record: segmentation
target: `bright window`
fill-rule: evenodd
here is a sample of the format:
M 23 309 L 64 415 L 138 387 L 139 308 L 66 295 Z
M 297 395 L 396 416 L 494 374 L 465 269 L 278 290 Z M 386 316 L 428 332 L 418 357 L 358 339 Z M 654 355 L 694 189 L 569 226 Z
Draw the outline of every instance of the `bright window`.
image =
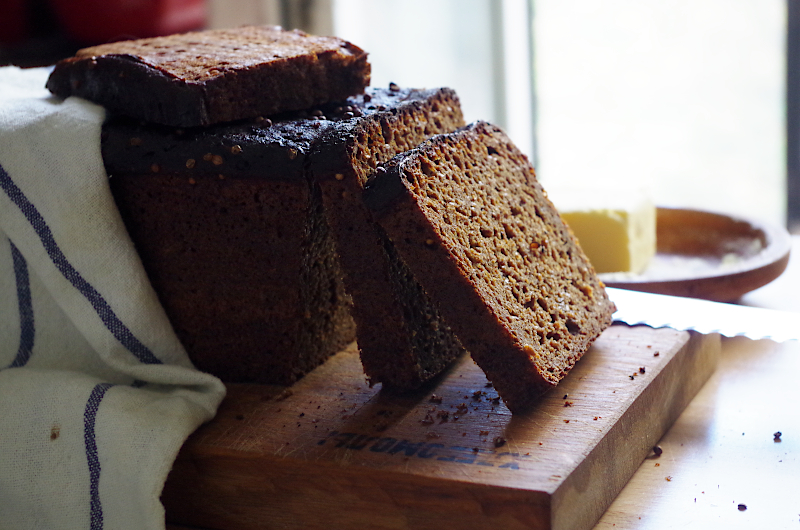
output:
M 632 0 L 536 0 L 534 19 L 535 65 L 537 106 L 538 172 L 545 186 L 566 183 L 573 186 L 615 185 L 648 189 L 657 204 L 704 208 L 751 216 L 783 224 L 785 219 L 785 154 L 784 110 L 786 13 L 784 0 L 675 0 L 668 2 Z

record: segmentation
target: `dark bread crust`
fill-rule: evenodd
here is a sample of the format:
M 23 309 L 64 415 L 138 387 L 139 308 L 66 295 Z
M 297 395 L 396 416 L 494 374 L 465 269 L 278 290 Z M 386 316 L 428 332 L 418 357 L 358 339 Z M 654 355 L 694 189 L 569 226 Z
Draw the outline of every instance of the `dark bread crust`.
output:
M 589 262 L 536 179 L 529 162 L 500 129 L 481 121 L 448 135 L 439 136 L 393 159 L 369 184 L 364 199 L 412 271 L 437 302 L 446 319 L 512 411 L 522 411 L 565 376 L 601 332 L 611 323 L 614 307 Z
M 311 36 L 297 30 L 287 31 L 271 26 L 251 26 L 226 30 L 213 30 L 107 44 L 79 50 L 75 57 L 59 61 L 47 83 L 47 88 L 59 97 L 79 96 L 102 105 L 112 112 L 148 122 L 179 127 L 202 126 L 308 108 L 331 101 L 338 101 L 363 92 L 370 80 L 370 66 L 365 52 L 353 44 L 334 37 Z
M 347 290 L 354 302 L 353 315 L 357 325 L 358 344 L 364 369 L 371 383 L 382 383 L 385 388 L 404 390 L 416 388 L 444 370 L 464 349 L 452 331 L 444 322 L 436 306 L 396 253 L 391 243 L 374 223 L 362 200 L 363 186 L 379 164 L 408 149 L 437 133 L 451 131 L 464 124 L 457 95 L 450 89 L 422 90 L 389 90 L 384 99 L 373 98 L 369 104 L 378 111 L 362 119 L 338 123 L 324 133 L 311 158 L 310 170 L 313 179 L 320 185 L 326 215 L 336 238 Z

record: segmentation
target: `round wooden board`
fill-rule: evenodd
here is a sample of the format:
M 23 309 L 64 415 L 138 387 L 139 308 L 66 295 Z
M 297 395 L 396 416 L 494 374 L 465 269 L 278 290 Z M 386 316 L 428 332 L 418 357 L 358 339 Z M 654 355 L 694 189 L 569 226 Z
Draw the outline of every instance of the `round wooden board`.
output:
M 638 275 L 623 273 L 609 273 L 599 275 L 606 285 L 624 289 L 726 302 L 736 301 L 744 294 L 765 285 L 780 276 L 787 266 L 791 247 L 791 239 L 786 229 L 768 224 L 721 214 L 696 210 L 658 207 L 657 212 L 657 253 L 647 270 Z

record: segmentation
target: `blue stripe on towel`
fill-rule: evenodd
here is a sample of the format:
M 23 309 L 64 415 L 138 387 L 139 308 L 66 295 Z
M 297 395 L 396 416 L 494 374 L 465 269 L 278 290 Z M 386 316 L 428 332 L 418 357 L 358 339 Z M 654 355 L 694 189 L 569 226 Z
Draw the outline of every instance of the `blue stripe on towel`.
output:
M 15 245 L 9 240 L 11 251 L 15 276 L 19 311 L 20 325 L 20 337 L 19 346 L 16 357 L 9 367 L 20 367 L 25 365 L 28 361 L 31 355 L 34 343 L 35 333 L 33 307 L 32 303 L 28 270 L 26 261 Z
M 97 450 L 95 428 L 96 418 L 99 406 L 107 390 L 114 385 L 110 383 L 101 383 L 94 386 L 86 405 L 84 415 L 84 434 L 86 454 L 90 475 L 90 530 L 103 530 L 103 512 L 99 494 L 99 485 L 101 469 Z
M 36 232 L 50 258 L 56 267 L 64 276 L 91 304 L 106 327 L 120 343 L 143 363 L 148 364 L 161 364 L 160 360 L 143 344 L 132 333 L 119 318 L 99 292 L 82 277 L 80 273 L 70 264 L 58 246 L 49 227 L 42 216 L 35 207 L 15 184 L 7 172 L 0 165 L 0 186 L 25 216 Z

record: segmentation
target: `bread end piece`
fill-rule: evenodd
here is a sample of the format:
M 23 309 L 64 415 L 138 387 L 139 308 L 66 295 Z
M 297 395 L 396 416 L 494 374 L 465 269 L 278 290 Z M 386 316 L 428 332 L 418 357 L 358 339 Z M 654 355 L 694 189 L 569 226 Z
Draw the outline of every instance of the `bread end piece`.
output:
M 370 81 L 370 65 L 365 51 L 339 38 L 313 36 L 297 30 L 288 31 L 276 26 L 246 26 L 233 29 L 210 30 L 106 44 L 79 50 L 74 57 L 58 62 L 46 85 L 51 92 L 60 97 L 78 96 L 104 106 L 111 112 L 147 122 L 177 127 L 202 126 L 302 109 L 362 93 Z

